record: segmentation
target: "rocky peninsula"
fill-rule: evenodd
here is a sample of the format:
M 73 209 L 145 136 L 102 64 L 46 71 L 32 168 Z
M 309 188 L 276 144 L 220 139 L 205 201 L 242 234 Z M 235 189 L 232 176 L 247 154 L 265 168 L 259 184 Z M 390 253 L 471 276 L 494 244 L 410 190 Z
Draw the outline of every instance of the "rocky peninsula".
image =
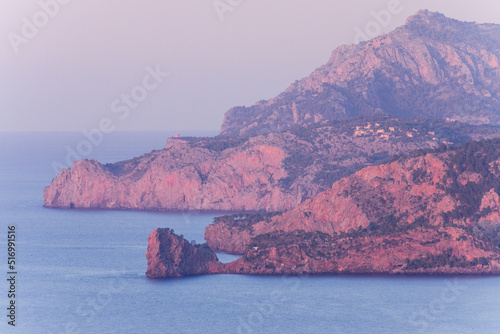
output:
M 213 250 L 243 254 L 241 258 L 229 264 L 220 265 L 213 252 L 208 265 L 201 263 L 206 270 L 189 273 L 218 274 L 222 273 L 247 274 L 500 274 L 500 139 L 468 143 L 459 148 L 441 149 L 374 167 L 368 167 L 352 175 L 335 182 L 331 188 L 286 213 L 244 214 L 216 218 L 215 223 L 206 229 L 206 239 Z M 162 263 L 161 259 L 148 251 L 148 274 L 155 277 L 177 277 L 150 271 L 154 259 Z M 183 256 L 165 257 L 169 266 Z

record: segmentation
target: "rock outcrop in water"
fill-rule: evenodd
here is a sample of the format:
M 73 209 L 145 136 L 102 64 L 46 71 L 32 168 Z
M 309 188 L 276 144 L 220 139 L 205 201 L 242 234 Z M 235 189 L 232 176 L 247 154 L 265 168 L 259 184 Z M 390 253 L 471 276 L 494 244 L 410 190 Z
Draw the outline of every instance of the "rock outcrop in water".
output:
M 215 273 L 219 272 L 224 268 L 223 264 L 219 262 L 216 255 L 206 244 L 202 245 L 191 244 L 181 236 L 176 235 L 173 231 L 167 228 L 158 228 L 151 233 L 148 239 L 148 245 L 146 257 L 148 261 L 147 276 L 152 278 L 175 277 L 181 277 L 195 275 Z
M 463 22 L 447 18 L 441 14 L 423 10 L 409 18 L 405 24 L 392 32 L 356 45 L 343 45 L 336 49 L 326 64 L 320 67 L 307 77 L 295 82 L 277 97 L 248 107 L 234 107 L 225 114 L 221 132 L 225 136 L 250 136 L 271 132 L 284 131 L 294 126 L 321 122 L 328 120 L 380 114 L 394 115 L 398 117 L 449 118 L 472 124 L 500 124 L 500 25 Z
M 153 232 L 148 244 L 148 267 L 146 275 L 153 278 L 166 278 L 205 274 L 248 274 L 252 275 L 315 274 L 500 274 L 500 251 L 483 240 L 458 228 L 453 227 L 441 228 L 428 228 L 420 227 L 404 231 L 396 230 L 386 234 L 378 231 L 364 230 L 332 235 L 320 232 L 306 232 L 300 229 L 289 232 L 279 231 L 258 236 L 252 240 L 243 257 L 231 263 L 223 264 L 218 261 L 212 250 L 205 246 L 193 245 L 179 247 L 173 246 L 167 242 L 158 242 L 157 229 Z M 193 251 L 203 246 L 203 255 L 193 256 Z M 163 238 L 181 238 L 175 235 L 168 235 Z

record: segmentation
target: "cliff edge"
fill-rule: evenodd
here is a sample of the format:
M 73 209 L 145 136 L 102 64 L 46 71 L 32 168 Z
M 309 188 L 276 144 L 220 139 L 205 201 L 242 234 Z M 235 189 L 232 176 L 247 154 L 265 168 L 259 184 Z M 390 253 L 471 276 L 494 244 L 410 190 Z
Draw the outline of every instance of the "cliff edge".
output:
M 181 236 L 176 235 L 173 231 L 167 228 L 158 228 L 151 233 L 148 239 L 148 244 L 146 257 L 148 261 L 147 276 L 153 278 L 180 277 L 221 272 L 224 267 L 224 265 L 218 261 L 216 254 L 206 245 L 197 245 L 191 244 Z
M 208 273 L 263 274 L 335 274 L 339 273 L 374 274 L 500 274 L 500 139 L 468 143 L 459 148 L 440 148 L 432 152 L 421 152 L 415 156 L 363 169 L 334 183 L 331 188 L 285 213 L 238 214 L 216 218 L 213 224 L 206 228 L 205 239 L 212 248 L 224 252 L 242 254 L 240 259 Z

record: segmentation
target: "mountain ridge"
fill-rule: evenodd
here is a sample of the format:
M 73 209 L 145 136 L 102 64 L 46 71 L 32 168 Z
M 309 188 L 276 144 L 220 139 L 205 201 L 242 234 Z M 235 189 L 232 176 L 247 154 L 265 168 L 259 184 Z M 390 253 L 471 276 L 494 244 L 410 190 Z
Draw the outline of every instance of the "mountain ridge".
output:
M 286 130 L 295 124 L 301 125 L 329 120 L 380 114 L 388 114 L 398 117 L 413 117 L 450 118 L 473 124 L 500 124 L 500 69 L 498 64 L 500 55 L 500 25 L 463 22 L 447 18 L 443 14 L 421 11 L 407 19 L 406 24 L 389 33 L 356 45 L 343 45 L 334 50 L 328 62 L 314 71 L 309 76 L 295 82 L 276 97 L 266 101 L 260 101 L 249 107 L 233 107 L 225 113 L 220 135 L 229 137 L 248 136 Z
M 184 240 L 185 252 L 167 242 L 162 246 L 158 244 L 157 230 L 153 231 L 148 248 L 148 277 L 179 277 L 179 273 L 165 268 L 188 268 L 182 275 L 203 274 L 301 275 L 306 274 L 425 274 L 430 275 L 457 274 L 500 275 L 500 139 L 468 143 L 459 148 L 442 148 L 414 157 L 402 158 L 390 163 L 365 168 L 334 183 L 331 188 L 304 202 L 296 208 L 284 213 L 254 214 L 236 214 L 215 218 L 214 224 L 206 228 L 205 238 L 209 246 L 190 245 Z M 244 255 L 232 263 L 220 264 L 213 251 L 231 252 Z M 205 257 L 193 266 L 193 254 L 199 249 L 204 249 Z M 163 240 L 180 240 L 167 233 Z
M 417 149 L 430 149 L 442 145 L 458 145 L 467 141 L 499 137 L 500 127 L 493 125 L 472 125 L 467 123 L 494 123 L 500 109 L 500 71 L 497 53 L 500 57 L 500 29 L 498 25 L 466 23 L 447 18 L 441 14 L 422 11 L 408 19 L 406 24 L 390 33 L 357 45 L 339 47 L 332 54 L 328 63 L 294 84 L 278 97 L 226 115 L 223 134 L 213 138 L 170 138 L 163 149 L 126 161 L 103 165 L 95 161 L 81 160 L 61 172 L 44 191 L 44 206 L 63 208 L 95 208 L 149 210 L 282 211 L 291 209 L 328 188 L 336 181 L 365 167 L 388 161 L 394 155 L 406 155 Z M 405 117 L 383 115 L 390 109 Z M 441 42 L 445 36 L 450 36 L 450 42 Z
M 467 143 L 463 147 L 451 149 L 439 148 L 436 152 L 405 158 L 388 163 L 365 168 L 334 183 L 332 187 L 320 193 L 312 199 L 308 199 L 295 208 L 277 216 L 260 220 L 249 217 L 250 223 L 245 219 L 233 220 L 228 217 L 221 217 L 205 229 L 205 239 L 213 250 L 241 254 L 245 252 L 252 239 L 259 235 L 278 231 L 291 232 L 298 229 L 307 232 L 318 231 L 329 235 L 370 228 L 375 229 L 382 228 L 388 231 L 404 227 L 415 226 L 444 227 L 448 226 L 470 228 L 479 224 L 500 224 L 500 139 L 493 140 Z
M 236 273 L 283 274 L 351 273 L 370 274 L 376 273 L 395 274 L 500 274 L 500 139 L 468 143 L 460 148 L 444 149 L 376 166 L 367 167 L 334 183 L 332 187 L 285 213 L 263 215 L 255 214 L 242 214 L 218 217 L 205 231 L 205 239 L 212 250 L 244 255 L 240 259 L 226 266 Z
M 133 159 L 104 165 L 94 160 L 81 160 L 74 162 L 71 168 L 62 170 L 44 191 L 44 207 L 157 210 L 268 211 L 279 211 L 288 210 L 328 188 L 333 182 L 362 168 L 389 160 L 395 155 L 405 155 L 417 149 L 429 149 L 442 145 L 459 144 L 470 140 L 500 136 L 500 129 L 488 126 L 470 126 L 455 122 L 411 120 L 402 120 L 381 117 L 355 119 L 324 124 L 313 124 L 281 133 L 274 133 L 248 138 L 171 138 L 167 140 L 166 147 Z

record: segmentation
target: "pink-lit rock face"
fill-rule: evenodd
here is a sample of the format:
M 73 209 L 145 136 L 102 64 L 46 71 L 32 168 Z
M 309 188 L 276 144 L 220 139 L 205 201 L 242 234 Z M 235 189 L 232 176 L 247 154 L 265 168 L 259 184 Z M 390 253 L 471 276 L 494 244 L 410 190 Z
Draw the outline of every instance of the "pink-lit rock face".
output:
M 350 236 L 337 238 L 316 232 L 295 231 L 287 233 L 277 232 L 266 239 L 261 237 L 255 239 L 252 247 L 248 249 L 243 257 L 225 265 L 227 273 L 280 275 L 287 274 L 432 274 L 500 274 L 499 253 L 476 246 L 477 239 L 472 238 L 458 241 L 457 237 L 463 234 L 462 229 L 446 228 L 444 229 L 423 229 L 380 236 L 375 235 L 359 237 Z M 435 262 L 432 257 L 439 257 L 442 263 Z M 443 237 L 445 233 L 450 237 Z
M 357 45 L 344 45 L 337 48 L 327 63 L 305 78 L 295 82 L 276 98 L 260 102 L 250 107 L 236 107 L 229 110 L 224 117 L 221 134 L 229 136 L 245 136 L 285 129 L 297 124 L 304 125 L 314 122 L 382 113 L 405 117 L 449 118 L 473 124 L 500 123 L 500 65 L 500 26 L 492 24 L 478 24 L 462 22 L 447 18 L 440 14 L 422 10 L 408 19 L 406 24 L 387 34 Z
M 249 107 L 236 107 L 226 113 L 220 137 L 194 140 L 178 138 L 168 140 L 165 149 L 130 160 L 104 166 L 93 160 L 76 161 L 70 169 L 62 171 L 44 191 L 44 206 L 66 208 L 95 208 L 149 210 L 283 211 L 292 209 L 330 187 L 334 182 L 363 168 L 418 149 L 500 135 L 497 128 L 475 127 L 463 124 L 500 124 L 500 70 L 498 63 L 500 46 L 500 26 L 459 22 L 429 11 L 422 11 L 409 18 L 405 25 L 388 34 L 358 45 L 342 46 L 334 51 L 329 61 L 306 78 L 296 82 L 278 97 Z M 336 199 L 338 209 L 335 214 L 318 209 L 317 218 L 321 220 L 336 214 L 336 220 L 355 214 L 359 225 L 367 225 L 369 217 L 347 199 Z M 441 210 L 454 205 L 448 197 L 439 202 Z M 402 119 L 410 116 L 434 118 L 440 121 Z M 471 173 L 458 181 L 465 184 L 478 176 Z M 241 245 L 234 243 L 232 251 L 241 250 Z M 391 114 L 398 118 L 385 118 L 380 114 Z M 418 190 L 427 193 L 433 191 L 432 187 Z
M 94 160 L 81 160 L 74 163 L 71 169 L 62 171 L 44 191 L 45 207 L 82 208 L 94 208 L 156 210 L 278 210 L 290 208 L 297 204 L 297 196 L 280 191 L 277 185 L 278 180 L 288 175 L 281 164 L 286 154 L 278 147 L 266 145 L 250 145 L 246 148 L 232 149 L 220 152 L 198 147 L 191 147 L 188 142 L 180 140 L 169 140 L 167 148 L 119 165 L 114 169 L 108 168 Z
M 209 246 L 218 251 L 243 254 L 237 261 L 220 266 L 212 261 L 199 273 L 271 274 L 370 273 L 405 274 L 500 274 L 500 195 L 500 139 L 467 143 L 461 147 L 417 156 L 363 169 L 334 183 L 331 188 L 286 213 L 272 213 L 236 214 L 216 218 L 214 223 L 206 228 L 205 237 Z M 171 270 L 163 270 L 183 258 L 171 241 L 158 245 L 158 238 L 154 232 L 149 241 L 148 258 L 157 258 L 158 277 L 175 277 Z M 192 248 L 186 248 L 186 254 L 191 254 Z M 173 238 L 170 233 L 167 240 Z
M 247 248 L 243 256 L 234 262 L 223 264 L 218 261 L 214 253 L 208 246 L 192 245 L 167 229 L 157 229 L 152 232 L 148 240 L 148 267 L 146 275 L 152 278 L 169 278 L 208 274 L 247 274 L 251 275 L 318 274 L 500 274 L 499 252 L 485 249 L 480 240 L 470 235 L 464 237 L 464 230 L 453 227 L 446 228 L 422 228 L 402 233 L 398 232 L 381 235 L 374 234 L 358 237 L 351 235 L 336 237 L 318 232 L 305 232 L 301 230 L 288 232 L 281 231 L 259 236 L 252 240 L 252 247 Z
M 207 245 L 195 245 L 191 244 L 181 236 L 176 235 L 170 229 L 158 228 L 151 233 L 148 239 L 148 245 L 146 257 L 148 261 L 147 276 L 153 278 L 180 277 L 203 274 L 218 273 L 223 271 L 224 266 L 218 260 L 214 252 Z
M 430 219 L 437 224 L 442 221 L 440 214 L 452 210 L 457 204 L 457 200 L 446 195 L 444 190 L 439 187 L 439 182 L 444 176 L 446 169 L 442 155 L 429 155 L 400 162 L 395 162 L 379 166 L 368 167 L 350 176 L 337 181 L 331 188 L 318 194 L 315 198 L 307 200 L 297 207 L 279 216 L 274 217 L 270 222 L 264 221 L 253 225 L 251 229 L 242 230 L 237 226 L 231 226 L 227 224 L 213 224 L 207 227 L 205 233 L 205 238 L 211 247 L 219 251 L 243 254 L 252 238 L 260 234 L 281 230 L 286 231 L 303 230 L 308 232 L 319 231 L 329 234 L 348 231 L 351 229 L 366 228 L 369 224 L 389 215 L 400 216 L 409 212 L 405 219 L 410 223 L 424 214 L 428 214 Z M 426 169 L 425 182 L 412 176 L 415 170 Z
M 388 159 L 396 154 L 406 154 L 416 149 L 436 147 L 440 143 L 468 135 L 471 139 L 499 135 L 500 131 L 483 127 L 474 127 L 444 122 L 412 121 L 409 125 L 402 120 L 386 118 L 360 119 L 283 133 L 276 133 L 244 139 L 201 138 L 197 139 L 169 139 L 165 148 L 130 160 L 104 165 L 94 160 L 77 160 L 70 169 L 64 169 L 44 191 L 44 203 L 45 207 L 76 208 L 95 208 L 149 210 L 208 210 L 241 211 L 278 211 L 289 210 L 306 200 L 331 187 L 333 182 L 360 169 L 377 163 L 381 159 Z M 447 133 L 449 137 L 441 137 L 433 132 Z
M 477 161 L 467 167 L 465 162 L 460 162 L 452 170 L 450 165 L 459 161 L 467 161 L 466 148 L 460 150 L 435 153 L 365 168 L 334 183 L 331 188 L 304 202 L 295 208 L 277 216 L 251 224 L 233 223 L 221 220 L 207 227 L 205 231 L 205 238 L 210 246 L 219 251 L 240 254 L 244 254 L 253 238 L 261 234 L 279 231 L 289 232 L 300 230 L 307 232 L 318 231 L 329 235 L 356 230 L 369 228 L 370 224 L 383 225 L 390 221 L 398 222 L 410 226 L 415 223 L 420 225 L 439 226 L 457 225 L 467 229 L 478 226 L 482 229 L 488 229 L 495 233 L 497 227 L 500 232 L 500 204 L 496 186 L 499 176 L 500 161 L 488 161 L 493 151 L 500 152 L 500 142 L 496 140 L 486 145 L 490 151 L 483 151 L 482 147 L 475 153 Z M 473 169 L 483 165 L 488 166 L 488 171 L 474 172 Z M 475 189 L 474 194 L 467 189 Z M 466 179 L 468 183 L 460 182 Z

